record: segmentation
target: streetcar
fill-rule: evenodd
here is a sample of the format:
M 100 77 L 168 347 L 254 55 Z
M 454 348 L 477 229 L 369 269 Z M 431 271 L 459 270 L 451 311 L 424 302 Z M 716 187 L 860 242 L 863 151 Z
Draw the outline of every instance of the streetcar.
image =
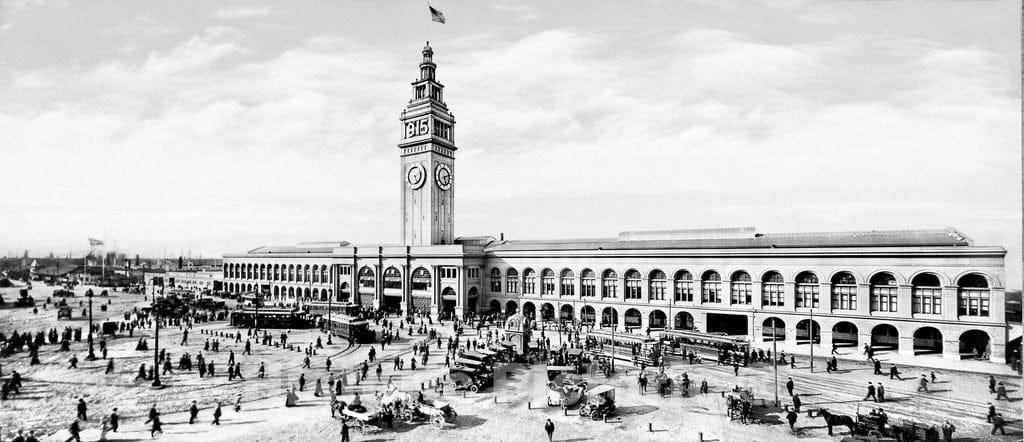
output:
M 255 327 L 273 329 L 295 329 L 310 328 L 311 324 L 304 312 L 288 309 L 261 308 L 257 310 L 253 308 L 246 307 L 238 310 L 232 311 L 230 315 L 231 325 L 237 327 Z
M 342 315 L 332 315 L 328 321 L 325 321 L 329 333 L 334 336 L 339 336 L 346 339 L 350 339 L 355 342 L 360 343 L 373 343 L 375 339 L 375 333 L 369 327 L 369 323 L 367 320 L 352 316 Z

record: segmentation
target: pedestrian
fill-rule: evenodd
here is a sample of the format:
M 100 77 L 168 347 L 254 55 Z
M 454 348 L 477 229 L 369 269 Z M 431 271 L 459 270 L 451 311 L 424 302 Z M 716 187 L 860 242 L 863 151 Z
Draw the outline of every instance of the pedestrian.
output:
M 993 420 L 996 414 L 996 409 L 994 405 L 990 402 L 988 404 L 988 412 L 986 422 L 990 424 Z
M 76 442 L 80 442 L 80 436 L 81 428 L 77 419 L 71 423 L 68 430 L 71 436 L 64 442 L 68 442 L 73 440 Z M 994 429 L 993 432 L 994 435 Z
M 87 406 L 84 400 L 84 398 L 80 398 L 77 407 L 77 418 L 83 421 L 87 421 Z
M 552 421 L 548 418 L 544 426 L 544 428 L 547 434 L 549 442 L 553 441 L 553 434 L 555 427 Z
M 789 395 L 793 397 L 794 386 L 794 382 L 790 376 L 786 383 L 786 387 Z
M 193 400 L 189 409 L 190 419 L 189 418 L 189 423 L 190 425 L 194 424 L 195 421 L 197 417 L 199 410 L 199 409 L 195 400 Z
M 993 427 L 991 433 L 993 435 L 995 435 L 996 429 L 1000 431 L 1001 435 L 1006 435 L 1004 427 L 1005 423 L 1001 413 L 997 413 L 993 418 Z
M 800 412 L 800 408 L 802 404 L 802 400 L 800 399 L 799 394 L 796 394 L 792 396 L 793 404 L 795 410 L 798 414 Z
M 330 371 L 332 363 L 329 357 L 326 360 L 325 366 L 326 364 L 326 371 Z
M 877 402 L 876 390 L 874 385 L 870 382 L 869 381 L 867 388 L 867 394 L 863 400 L 868 400 L 866 399 L 870 398 L 875 402 Z
M 244 380 L 241 373 L 241 363 L 236 363 L 234 367 L 234 377 L 240 379 Z
M 936 375 L 934 371 L 931 371 L 930 374 L 930 379 L 931 383 L 935 383 L 937 378 L 936 379 Z
M 894 379 L 894 378 L 898 380 L 902 380 L 899 375 L 899 373 L 896 365 L 894 363 L 890 368 L 890 380 Z
M 880 382 L 877 387 L 877 394 L 878 402 L 881 402 L 880 403 L 885 401 L 885 391 L 884 387 Z
M 305 380 L 304 373 L 301 373 L 298 381 L 299 385 L 299 392 L 304 391 Z
M 107 441 L 107 435 L 110 430 L 109 417 L 105 416 L 101 419 L 101 424 L 100 428 L 101 432 L 99 441 Z
M 234 410 L 236 413 L 240 412 L 241 408 L 242 394 L 237 394 L 234 406 Z
M 795 424 L 798 417 L 797 413 L 792 408 L 788 408 L 787 414 L 786 415 L 786 419 L 789 423 L 791 429 L 795 434 Z
M 881 370 L 881 364 L 880 360 L 875 359 L 873 363 L 874 368 L 874 372 L 873 374 L 877 375 L 881 375 L 883 374 Z
M 944 442 L 952 442 L 952 434 L 956 431 L 956 427 L 947 420 L 942 427 L 942 431 L 943 437 Z
M 831 354 L 836 355 L 834 354 L 839 354 L 838 350 L 837 349 L 837 344 L 833 343 L 832 346 Z
M 1009 400 L 1006 389 L 1005 385 L 1001 382 L 999 382 L 996 391 L 997 391 L 996 400 L 1004 399 Z
M 314 395 L 315 397 L 319 397 L 323 395 L 322 387 L 321 382 L 321 378 L 317 378 L 315 385 Z
M 990 375 L 988 383 L 989 389 L 990 394 L 995 394 L 996 392 L 996 387 L 997 383 L 994 377 L 995 376 Z
M 110 374 L 114 372 L 114 362 L 113 358 L 109 359 L 106 367 L 105 374 Z
M 790 365 L 791 369 L 795 369 L 795 357 L 794 355 L 790 355 Z
M 734 361 L 733 364 L 734 372 L 734 376 L 738 376 L 739 366 L 739 365 L 738 361 Z
M 118 431 L 119 423 L 119 416 L 117 413 L 117 408 L 113 408 L 109 421 L 110 423 L 111 429 L 114 433 Z
M 213 418 L 214 418 L 211 424 L 212 425 L 220 425 L 220 418 L 222 415 L 221 403 L 222 402 L 218 401 L 214 412 L 213 413 Z
M 919 386 L 917 389 L 918 392 L 922 391 L 927 392 L 928 392 L 928 380 L 927 378 L 923 373 L 919 382 Z
M 79 368 L 77 366 L 78 360 L 76 355 L 72 355 L 72 356 L 69 361 L 70 364 L 69 369 L 75 369 Z
M 381 378 L 383 369 L 382 368 L 380 363 L 378 362 L 377 366 L 375 371 L 378 382 L 381 382 Z
M 261 362 L 258 371 L 258 378 L 264 378 L 265 376 L 265 367 L 263 362 Z
M 347 421 L 343 421 L 341 431 L 341 442 L 348 442 L 350 441 L 349 436 L 349 426 L 347 425 Z
M 304 359 L 303 368 L 311 368 L 310 363 L 310 359 L 307 355 Z

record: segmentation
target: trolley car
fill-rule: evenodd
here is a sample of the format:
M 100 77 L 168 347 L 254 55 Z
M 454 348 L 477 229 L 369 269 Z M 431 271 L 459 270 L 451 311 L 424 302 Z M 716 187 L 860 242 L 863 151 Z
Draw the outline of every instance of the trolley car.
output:
M 328 332 L 334 336 L 339 336 L 360 343 L 373 343 L 375 339 L 375 333 L 369 327 L 369 321 L 351 316 L 340 316 L 332 316 L 329 321 L 326 321 Z
M 304 312 L 288 309 L 280 309 L 262 308 L 258 310 L 249 307 L 238 310 L 232 311 L 230 317 L 231 325 L 235 327 L 256 327 L 274 329 L 299 329 L 312 327 Z

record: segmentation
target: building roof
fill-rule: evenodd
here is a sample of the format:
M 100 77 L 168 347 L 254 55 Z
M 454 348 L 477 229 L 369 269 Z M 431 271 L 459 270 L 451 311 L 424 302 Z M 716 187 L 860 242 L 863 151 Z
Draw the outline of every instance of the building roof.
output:
M 712 229 L 635 232 L 623 232 L 616 238 L 553 240 L 513 240 L 493 243 L 486 248 L 486 252 L 519 251 L 579 250 L 698 249 L 792 248 L 877 247 L 896 247 L 905 246 L 932 247 L 969 246 L 974 244 L 970 239 L 954 228 L 923 230 L 885 230 L 838 232 L 776 233 L 758 234 L 751 228 L 734 229 Z
M 249 254 L 298 253 L 330 253 L 336 248 L 350 246 L 351 243 L 344 241 L 334 241 L 332 242 L 312 242 L 300 243 L 294 246 L 264 246 L 248 251 Z
M 37 275 L 55 277 L 62 277 L 67 275 L 80 269 L 81 266 L 69 264 L 63 264 L 61 265 L 45 267 L 37 270 Z

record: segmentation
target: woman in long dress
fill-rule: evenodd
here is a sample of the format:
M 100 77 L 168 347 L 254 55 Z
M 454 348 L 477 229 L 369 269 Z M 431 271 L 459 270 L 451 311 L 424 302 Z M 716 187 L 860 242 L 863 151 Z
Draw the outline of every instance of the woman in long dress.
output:
M 316 397 L 320 397 L 324 394 L 323 393 L 320 377 L 316 380 L 314 396 Z
M 108 416 L 104 416 L 101 423 L 101 430 L 100 441 L 107 441 L 107 434 L 111 429 Z

